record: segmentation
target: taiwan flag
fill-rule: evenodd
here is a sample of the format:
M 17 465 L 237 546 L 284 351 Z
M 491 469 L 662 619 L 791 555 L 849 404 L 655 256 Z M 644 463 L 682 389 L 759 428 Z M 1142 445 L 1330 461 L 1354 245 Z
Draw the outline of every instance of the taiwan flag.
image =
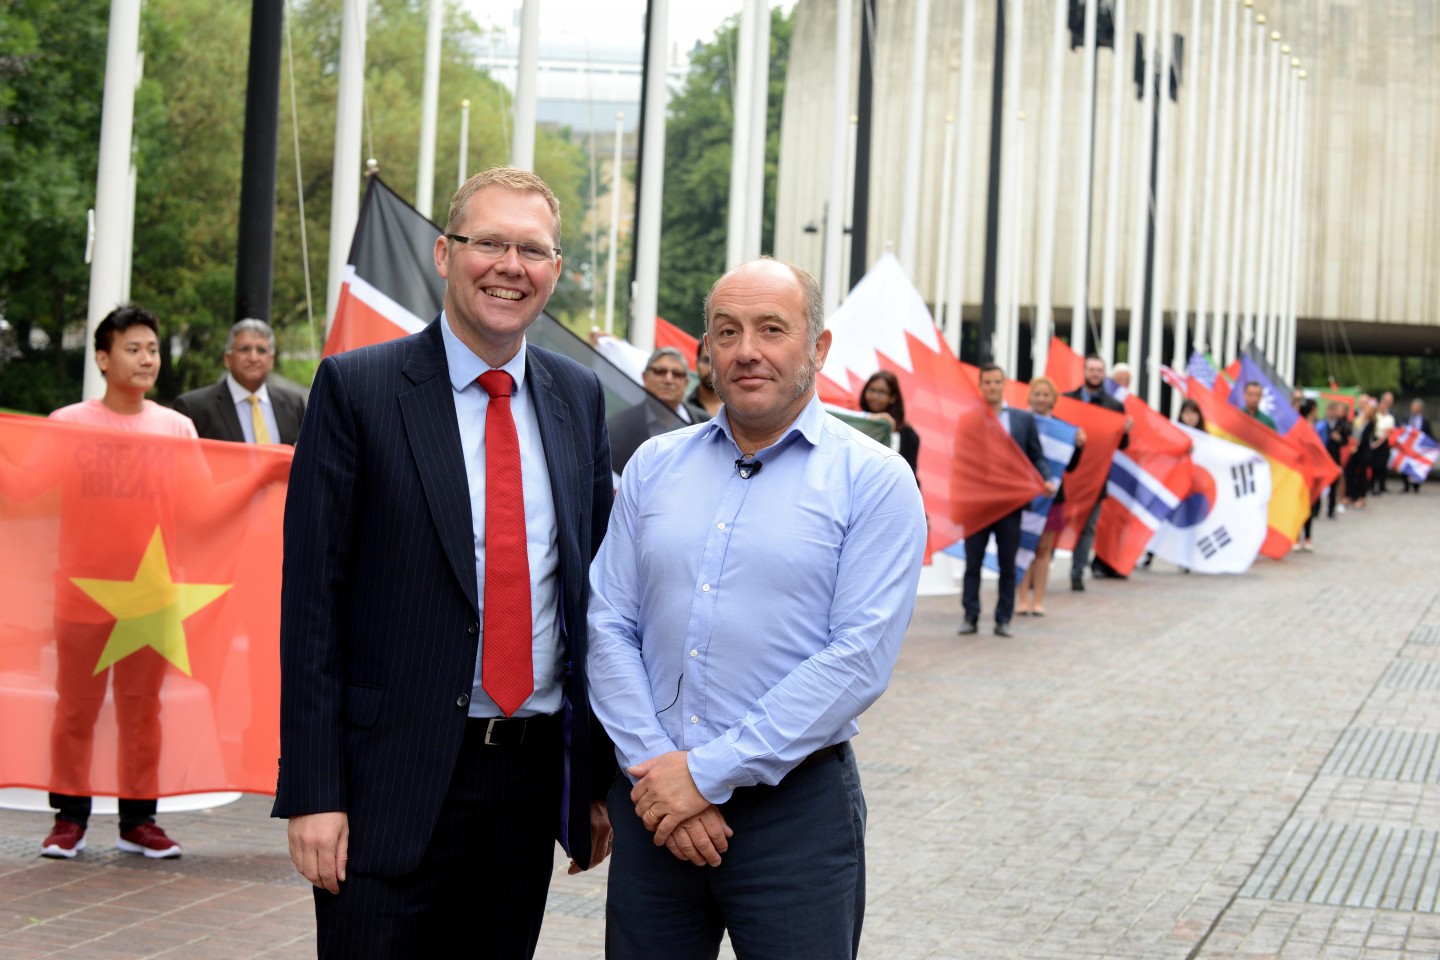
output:
M 0 784 L 78 795 L 149 797 L 212 791 L 274 792 L 278 754 L 279 680 L 278 645 L 282 515 L 292 448 L 181 439 L 0 414 L 0 613 L 0 729 L 7 731 L 0 752 Z

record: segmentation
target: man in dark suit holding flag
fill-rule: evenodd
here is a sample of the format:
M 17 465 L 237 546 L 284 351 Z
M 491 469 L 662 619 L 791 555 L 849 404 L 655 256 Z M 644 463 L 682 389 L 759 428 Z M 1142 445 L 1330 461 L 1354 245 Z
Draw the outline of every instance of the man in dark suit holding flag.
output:
M 588 566 L 606 528 L 613 493 L 603 393 L 595 374 L 569 359 L 527 344 L 525 335 L 555 288 L 561 270 L 559 204 L 541 179 L 515 168 L 493 168 L 470 178 L 453 199 L 445 233 L 434 246 L 435 269 L 447 280 L 443 313 L 413 336 L 327 358 L 319 367 L 297 449 L 287 501 L 281 639 L 281 764 L 274 815 L 288 818 L 291 859 L 315 888 L 320 956 L 435 956 L 459 948 L 469 957 L 532 957 L 538 939 L 556 838 L 568 849 L 574 873 L 603 861 L 611 838 L 603 797 L 614 775 L 612 749 L 588 707 L 585 666 Z
M 995 633 L 1000 636 L 1012 636 L 1009 624 L 1013 613 L 1016 581 L 1016 559 L 1021 537 L 1023 505 L 990 526 L 969 534 L 965 538 L 966 567 L 963 582 L 962 604 L 964 620 L 959 631 L 962 635 L 978 633 L 980 578 L 987 544 L 993 533 L 1000 571 L 999 592 L 995 615 Z M 1051 477 L 1051 467 L 1044 453 L 1039 433 L 1031 413 L 1006 406 L 1003 401 L 1005 379 L 1004 370 L 993 362 L 980 366 L 979 381 L 980 391 L 985 402 L 1045 481 L 1046 495 L 1054 497 L 1059 483 Z

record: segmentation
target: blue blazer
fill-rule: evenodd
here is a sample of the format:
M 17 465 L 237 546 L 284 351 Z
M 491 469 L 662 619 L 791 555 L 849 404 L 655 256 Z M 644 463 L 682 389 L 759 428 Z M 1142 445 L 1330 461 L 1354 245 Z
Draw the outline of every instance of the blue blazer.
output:
M 1051 466 L 1044 453 L 1038 429 L 1031 413 L 1009 406 L 1008 411 L 1010 435 L 1020 447 L 1045 481 L 1051 480 Z
M 319 366 L 295 454 L 286 503 L 281 635 L 281 754 L 274 817 L 331 811 L 348 812 L 349 865 L 362 872 L 399 877 L 416 869 L 429 842 L 461 750 L 478 646 L 479 608 L 469 492 L 440 327 L 435 322 L 414 336 L 326 358 Z M 577 362 L 531 345 L 527 352 L 527 384 L 532 384 L 558 521 L 560 627 L 568 653 L 564 679 L 566 762 L 564 797 L 556 797 L 557 837 L 582 868 L 590 864 L 589 810 L 592 799 L 602 798 L 614 775 L 613 749 L 589 709 L 585 675 L 588 568 L 607 526 L 613 491 L 603 391 L 595 375 Z

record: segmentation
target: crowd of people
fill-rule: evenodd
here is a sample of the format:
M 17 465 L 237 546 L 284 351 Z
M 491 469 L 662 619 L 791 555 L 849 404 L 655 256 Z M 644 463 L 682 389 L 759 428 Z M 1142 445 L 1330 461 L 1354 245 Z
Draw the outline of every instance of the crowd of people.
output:
M 1076 470 L 1087 442 L 1084 429 L 1076 430 L 1073 453 L 1061 476 L 1052 478 L 1052 468 L 1041 453 L 1033 422 L 1051 419 L 1059 392 L 1052 379 L 1040 375 L 1029 382 L 1028 411 L 1013 408 L 1003 401 L 1004 371 L 988 363 L 980 368 L 979 388 L 987 405 L 1044 479 L 1050 503 L 1031 561 L 1021 576 L 1015 570 L 1023 507 L 966 537 L 960 635 L 975 634 L 979 629 L 981 571 L 988 546 L 993 539 L 999 577 L 993 632 L 1004 637 L 1012 636 L 1012 616 L 1042 617 L 1057 537 L 1068 523 L 1064 475 Z M 1318 401 L 1297 388 L 1290 399 L 1296 415 L 1312 429 L 1343 473 L 1315 499 L 1292 550 L 1310 553 L 1314 548 L 1314 523 L 1323 510 L 1328 519 L 1365 506 L 1366 497 L 1387 493 L 1387 477 L 1396 471 L 1405 493 L 1418 493 L 1422 485 L 1390 467 L 1390 434 L 1399 427 L 1412 427 L 1433 440 L 1434 434 L 1420 398 L 1411 401 L 1408 418 L 1396 418 L 1393 393 L 1386 391 L 1378 397 L 1360 393 L 1353 405 L 1330 399 L 1321 418 Z M 882 370 L 869 378 L 858 398 L 860 411 L 885 419 L 893 430 L 892 443 L 915 469 L 921 439 L 904 418 L 904 402 L 896 375 Z M 1130 384 L 1130 367 L 1120 362 L 1107 371 L 1103 359 L 1092 353 L 1084 361 L 1083 385 L 1063 396 L 1123 414 L 1121 399 Z M 1083 593 L 1087 568 L 1093 578 L 1125 578 L 1093 552 L 1095 532 L 1106 494 L 1103 488 L 1070 555 L 1070 589 Z M 1277 421 L 1263 408 L 1264 386 L 1252 380 L 1244 388 L 1243 412 L 1273 430 Z M 1187 396 L 1178 409 L 1176 421 L 1193 430 L 1207 432 L 1202 406 Z M 1119 450 L 1126 450 L 1133 421 L 1127 416 Z M 1149 567 L 1154 554 L 1146 552 L 1141 566 Z

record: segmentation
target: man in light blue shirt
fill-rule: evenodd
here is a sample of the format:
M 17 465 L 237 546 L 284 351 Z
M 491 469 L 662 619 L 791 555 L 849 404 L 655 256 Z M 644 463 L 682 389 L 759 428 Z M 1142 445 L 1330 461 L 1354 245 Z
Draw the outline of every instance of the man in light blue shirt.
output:
M 858 731 L 856 719 L 885 689 L 913 610 L 925 535 L 923 508 L 912 474 L 902 458 L 826 414 L 815 395 L 815 375 L 830 347 L 818 286 L 808 272 L 765 258 L 742 265 L 716 282 L 706 299 L 707 341 L 723 408 L 714 420 L 654 438 L 641 447 L 624 473 L 608 532 L 591 571 L 590 640 L 591 701 L 630 780 L 618 779 L 608 801 L 616 836 L 607 907 L 607 951 L 617 957 L 713 958 L 725 929 L 741 956 L 854 957 L 864 911 L 864 802 L 849 741 Z

